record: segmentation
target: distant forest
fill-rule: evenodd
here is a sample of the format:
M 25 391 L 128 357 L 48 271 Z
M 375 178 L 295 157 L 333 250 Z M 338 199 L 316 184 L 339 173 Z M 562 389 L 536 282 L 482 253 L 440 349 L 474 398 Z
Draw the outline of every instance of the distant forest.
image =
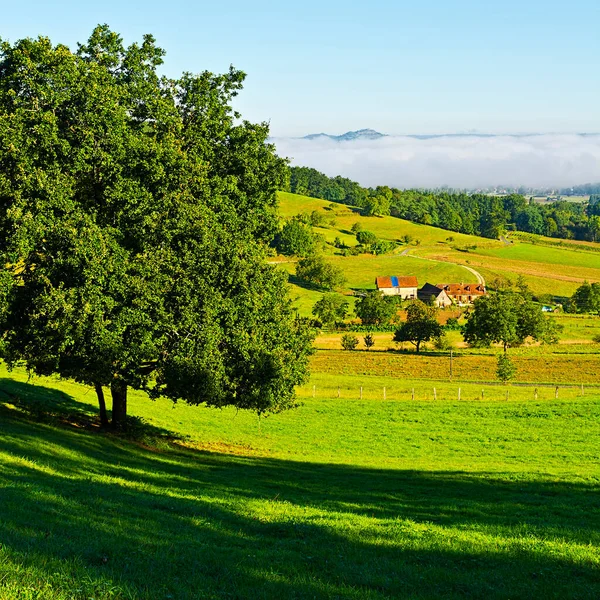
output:
M 390 215 L 414 222 L 435 226 L 451 231 L 491 238 L 497 238 L 507 231 L 520 231 L 558 238 L 594 241 L 600 240 L 600 194 L 591 194 L 589 203 L 575 203 L 562 200 L 540 204 L 520 194 L 499 195 L 459 193 L 447 191 L 401 190 L 384 186 L 373 188 L 364 188 L 352 180 L 339 176 L 331 178 L 313 168 L 303 167 L 290 167 L 289 191 L 295 193 L 360 207 L 365 215 Z

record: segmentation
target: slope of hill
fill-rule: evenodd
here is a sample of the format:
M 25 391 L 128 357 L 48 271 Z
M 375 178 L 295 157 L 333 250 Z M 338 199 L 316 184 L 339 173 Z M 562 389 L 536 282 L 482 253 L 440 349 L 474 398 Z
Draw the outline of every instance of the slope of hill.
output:
M 476 277 L 466 269 L 474 269 L 484 277 L 488 285 L 499 279 L 515 280 L 519 277 L 524 278 L 536 295 L 549 294 L 562 297 L 570 296 L 583 281 L 600 281 L 600 244 L 564 241 L 559 244 L 554 239 L 520 235 L 505 241 L 495 240 L 457 233 L 392 217 L 365 217 L 354 207 L 332 203 L 323 200 L 287 193 L 279 193 L 280 213 L 285 219 L 302 212 L 321 211 L 332 223 L 326 227 L 317 229 L 329 243 L 337 237 L 350 246 L 357 243 L 350 229 L 354 223 L 359 222 L 363 229 L 374 232 L 379 239 L 395 241 L 401 244 L 396 254 L 377 257 L 362 255 L 355 257 L 338 257 L 329 247 L 330 259 L 341 267 L 348 278 L 348 288 L 364 287 L 378 275 L 417 275 L 419 283 L 447 281 L 476 282 Z M 294 289 L 305 307 L 309 304 L 307 294 Z M 288 270 L 294 270 L 288 262 Z M 313 293 L 313 301 L 319 295 Z

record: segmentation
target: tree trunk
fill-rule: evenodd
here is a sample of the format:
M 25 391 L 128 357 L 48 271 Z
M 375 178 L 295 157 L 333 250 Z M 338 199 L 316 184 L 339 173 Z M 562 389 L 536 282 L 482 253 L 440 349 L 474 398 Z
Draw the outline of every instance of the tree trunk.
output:
M 95 389 L 98 399 L 100 413 L 100 417 L 101 427 L 104 428 L 108 427 L 109 422 L 106 409 L 106 405 L 103 388 L 101 384 L 95 384 Z
M 111 385 L 112 407 L 112 427 L 115 429 L 122 429 L 124 428 L 127 415 L 127 384 L 120 380 L 115 380 Z
M 416 353 L 419 353 L 420 351 L 420 346 L 421 342 L 419 339 L 416 343 Z

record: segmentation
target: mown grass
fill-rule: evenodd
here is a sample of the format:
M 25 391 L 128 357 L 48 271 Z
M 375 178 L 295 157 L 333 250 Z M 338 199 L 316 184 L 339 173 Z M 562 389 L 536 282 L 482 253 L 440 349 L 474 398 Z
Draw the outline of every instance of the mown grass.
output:
M 83 386 L 41 379 L 35 388 L 22 382 L 22 372 L 1 380 L 0 495 L 0 598 L 103 598 L 525 598 L 596 598 L 600 593 L 600 518 L 597 420 L 600 415 L 600 399 L 591 397 L 540 401 L 396 401 L 305 398 L 300 409 L 257 422 L 251 415 L 150 402 L 133 393 L 132 412 L 143 412 L 153 426 L 187 436 L 188 448 L 177 442 L 141 445 L 97 433 L 88 424 L 91 396 Z M 54 412 L 56 420 L 41 420 L 43 412 Z

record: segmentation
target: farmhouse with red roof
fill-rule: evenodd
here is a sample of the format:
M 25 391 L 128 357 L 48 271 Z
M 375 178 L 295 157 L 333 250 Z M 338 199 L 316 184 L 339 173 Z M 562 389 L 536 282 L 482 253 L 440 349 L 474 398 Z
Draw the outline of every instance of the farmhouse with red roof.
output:
M 394 276 L 387 276 L 385 277 L 377 277 L 375 281 L 377 289 L 385 295 L 394 295 L 399 296 L 405 299 L 417 298 L 417 292 L 418 284 L 416 276 L 406 276 L 402 277 Z

